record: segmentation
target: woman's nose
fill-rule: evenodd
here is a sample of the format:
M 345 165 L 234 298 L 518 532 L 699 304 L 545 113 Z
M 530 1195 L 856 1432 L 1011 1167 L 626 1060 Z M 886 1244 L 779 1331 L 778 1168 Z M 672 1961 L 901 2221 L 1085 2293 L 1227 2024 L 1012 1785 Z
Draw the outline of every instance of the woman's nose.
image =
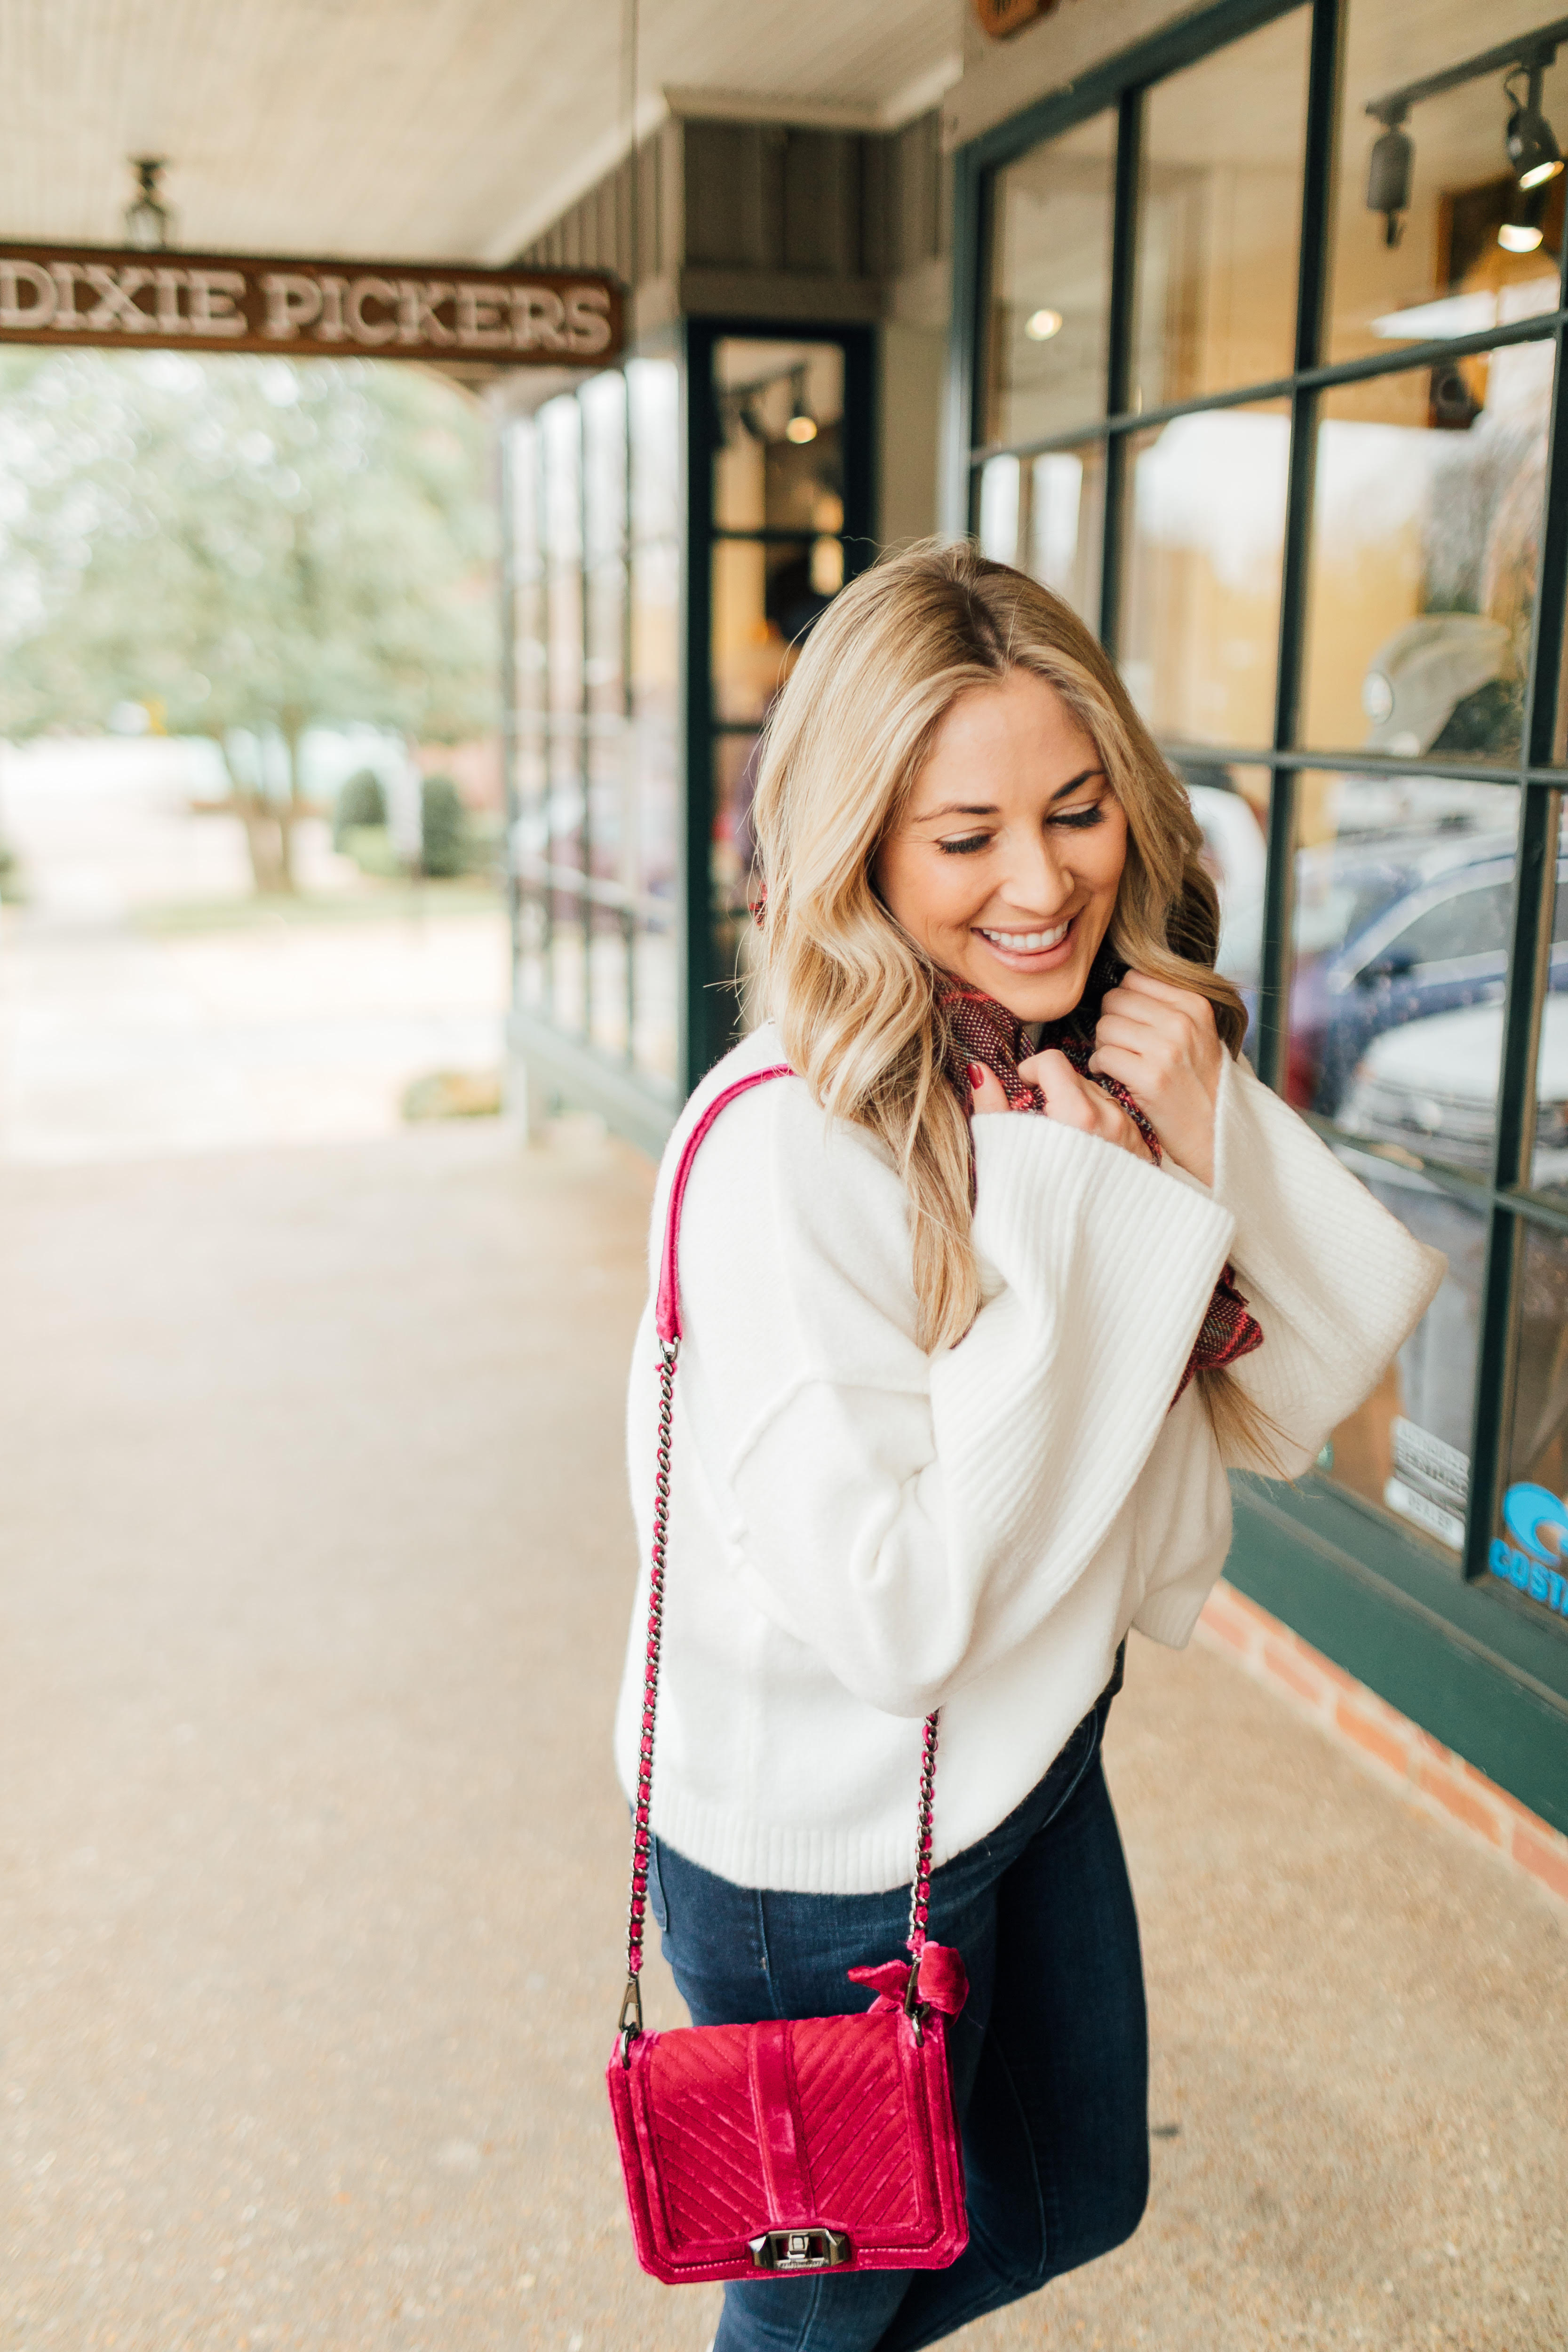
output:
M 1020 841 L 1013 850 L 1001 887 L 1001 895 L 1022 914 L 1051 917 L 1065 906 L 1072 893 L 1073 882 L 1049 841 L 1043 835 L 1031 841 Z

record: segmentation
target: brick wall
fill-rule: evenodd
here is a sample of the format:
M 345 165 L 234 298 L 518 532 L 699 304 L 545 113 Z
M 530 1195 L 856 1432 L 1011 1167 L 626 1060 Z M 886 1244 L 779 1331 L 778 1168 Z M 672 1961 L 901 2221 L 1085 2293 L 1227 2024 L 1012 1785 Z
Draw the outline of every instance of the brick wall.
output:
M 1272 1688 L 1406 1800 L 1489 1850 L 1507 1865 L 1526 1874 L 1555 1902 L 1568 1909 L 1568 1837 L 1564 1837 L 1299 1638 L 1288 1628 L 1222 1580 L 1211 1595 L 1199 1623 L 1198 1637 L 1205 1646 L 1232 1658 L 1255 1679 Z

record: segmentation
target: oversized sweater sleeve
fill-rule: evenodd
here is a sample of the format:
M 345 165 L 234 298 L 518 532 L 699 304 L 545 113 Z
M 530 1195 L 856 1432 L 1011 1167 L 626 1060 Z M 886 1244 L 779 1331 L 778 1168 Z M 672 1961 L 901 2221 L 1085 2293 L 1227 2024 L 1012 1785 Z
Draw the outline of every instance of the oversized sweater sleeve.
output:
M 1235 1367 L 1237 1381 L 1270 1418 L 1285 1442 L 1284 1461 L 1268 1465 L 1244 1454 L 1226 1456 L 1229 1468 L 1270 1467 L 1294 1477 L 1310 1466 L 1331 1431 L 1366 1399 L 1428 1307 L 1447 1268 L 1442 1254 L 1417 1241 L 1342 1163 L 1301 1118 L 1239 1061 L 1226 1060 L 1216 1108 L 1213 1188 L 1183 1180 L 1190 1190 L 1222 1203 L 1237 1221 L 1232 1255 L 1239 1285 L 1264 1332 L 1264 1345 Z
M 964 1339 L 929 1357 L 915 1339 L 902 1183 L 861 1139 L 829 1137 L 803 1087 L 779 1085 L 728 1112 L 727 1160 L 706 1143 L 688 1198 L 681 1292 L 692 1380 L 684 1405 L 736 1576 L 764 1617 L 817 1652 L 845 1687 L 887 1712 L 918 1716 L 1015 1647 L 1074 1587 L 1122 1508 L 1161 1430 L 1233 1232 L 1229 1211 L 1106 1143 L 1041 1118 L 994 1116 L 975 1120 L 977 1199 L 973 1232 L 988 1297 Z

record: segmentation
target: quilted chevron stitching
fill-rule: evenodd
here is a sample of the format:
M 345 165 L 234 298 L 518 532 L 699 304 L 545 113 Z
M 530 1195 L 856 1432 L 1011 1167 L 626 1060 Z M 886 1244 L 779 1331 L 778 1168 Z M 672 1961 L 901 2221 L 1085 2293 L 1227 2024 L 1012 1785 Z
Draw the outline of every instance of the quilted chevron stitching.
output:
M 796 2100 L 822 2220 L 853 2228 L 860 2262 L 915 2260 L 965 2234 L 956 2152 L 934 2127 L 930 2103 L 942 2089 L 942 2053 L 933 2036 L 918 2055 L 900 2049 L 898 2018 L 795 2021 L 790 2037 Z M 685 2030 L 650 2039 L 644 2063 L 635 2069 L 652 2178 L 646 2182 L 653 2239 L 664 2242 L 656 2263 L 675 2276 L 742 2274 L 749 2266 L 743 2242 L 769 2220 L 763 2165 L 751 2099 L 747 2052 L 751 2028 Z

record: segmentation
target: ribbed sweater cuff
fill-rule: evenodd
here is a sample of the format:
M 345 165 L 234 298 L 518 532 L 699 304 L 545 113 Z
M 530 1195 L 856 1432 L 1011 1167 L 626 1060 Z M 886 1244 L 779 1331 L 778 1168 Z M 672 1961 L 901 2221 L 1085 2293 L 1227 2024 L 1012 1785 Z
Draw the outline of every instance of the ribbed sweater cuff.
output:
M 1117 1289 L 1125 1287 L 1156 1323 L 1181 1319 L 1189 1290 L 1205 1304 L 1234 1228 L 1234 1216 L 1202 1185 L 1172 1185 L 1162 1171 L 1114 1145 L 1048 1119 L 997 1114 L 975 1120 L 977 1193 L 973 1232 L 977 1248 L 1010 1276 L 1015 1268 L 1043 1282 L 1059 1253 L 1063 1235 L 1079 1227 Z M 1194 1270 L 1218 1250 L 1220 1258 L 1204 1281 Z

